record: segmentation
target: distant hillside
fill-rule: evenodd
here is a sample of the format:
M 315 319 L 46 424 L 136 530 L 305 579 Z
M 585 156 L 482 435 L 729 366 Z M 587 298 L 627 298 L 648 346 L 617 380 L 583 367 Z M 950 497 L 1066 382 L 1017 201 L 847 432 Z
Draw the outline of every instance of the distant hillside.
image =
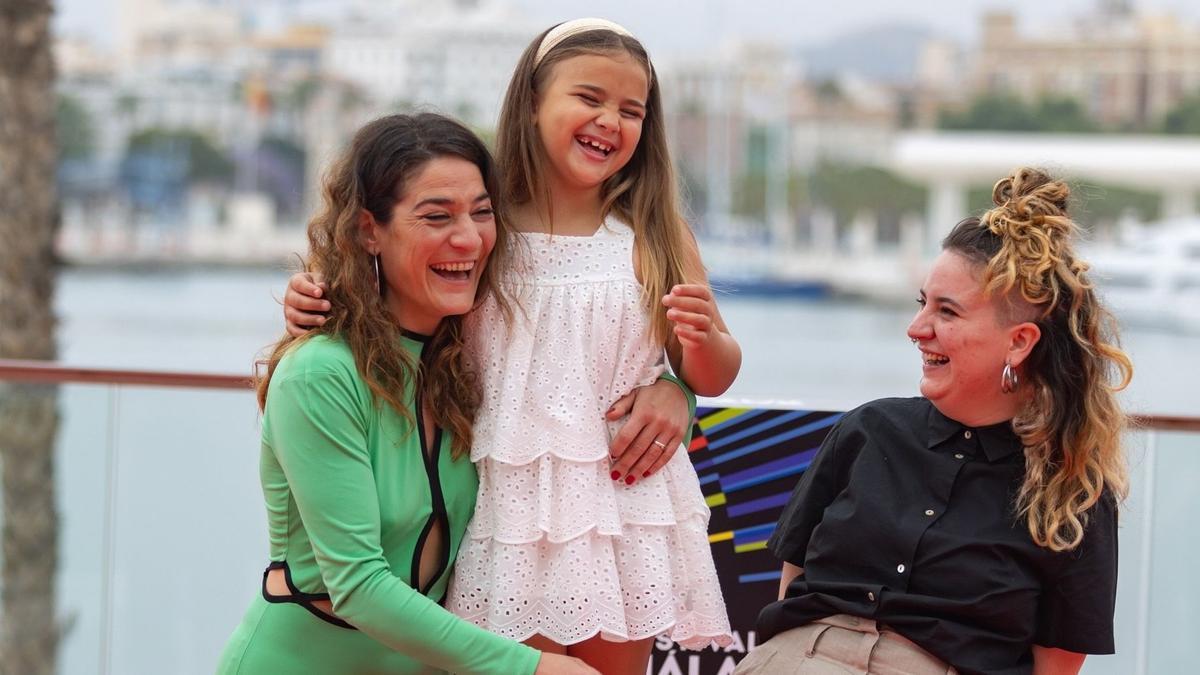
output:
M 913 79 L 922 44 L 935 34 L 930 28 L 903 24 L 893 24 L 864 29 L 842 35 L 822 45 L 800 49 L 800 55 L 804 60 L 808 76 L 813 79 L 825 79 L 841 73 L 853 72 L 873 80 L 889 82 L 903 82 Z

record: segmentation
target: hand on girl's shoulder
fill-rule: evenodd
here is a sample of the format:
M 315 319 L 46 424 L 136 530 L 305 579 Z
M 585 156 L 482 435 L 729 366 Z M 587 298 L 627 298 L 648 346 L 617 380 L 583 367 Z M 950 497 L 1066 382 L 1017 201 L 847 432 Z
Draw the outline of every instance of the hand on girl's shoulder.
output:
M 285 320 L 287 332 L 295 338 L 304 334 L 310 329 L 324 324 L 325 318 L 324 313 L 329 311 L 332 305 L 323 298 L 328 288 L 319 273 L 302 272 L 293 275 L 290 279 L 283 299 Z

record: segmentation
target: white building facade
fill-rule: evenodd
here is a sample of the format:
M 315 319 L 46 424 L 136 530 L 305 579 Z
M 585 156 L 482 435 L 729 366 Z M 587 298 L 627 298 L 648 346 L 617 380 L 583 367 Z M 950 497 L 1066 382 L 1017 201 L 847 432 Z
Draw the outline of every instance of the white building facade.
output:
M 424 2 L 391 3 L 385 11 L 351 17 L 332 30 L 323 69 L 330 75 L 346 79 L 361 86 L 374 99 L 393 104 L 435 109 L 458 117 L 470 124 L 492 128 L 497 119 L 503 96 L 519 56 L 538 31 L 538 27 L 520 18 L 512 9 L 498 3 Z

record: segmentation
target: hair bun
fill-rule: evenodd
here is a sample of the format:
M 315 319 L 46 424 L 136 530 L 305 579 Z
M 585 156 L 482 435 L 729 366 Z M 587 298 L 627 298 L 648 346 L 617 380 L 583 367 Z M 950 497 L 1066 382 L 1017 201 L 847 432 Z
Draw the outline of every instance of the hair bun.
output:
M 1026 222 L 1036 225 L 1042 225 L 1047 217 L 1067 217 L 1070 188 L 1064 181 L 1054 179 L 1041 170 L 1024 167 L 1016 170 L 1013 174 L 998 181 L 993 188 L 992 200 L 996 208 L 990 212 L 1017 223 Z
M 1039 169 L 1021 168 L 996 183 L 993 190 L 994 207 L 980 218 L 981 224 L 999 239 L 1000 250 L 988 263 L 990 286 L 1005 292 L 1017 286 L 1026 301 L 1044 307 L 1047 311 L 1056 305 L 1066 278 L 1071 277 L 1075 286 L 1089 285 L 1081 269 L 1073 269 L 1072 240 L 1079 229 L 1067 214 L 1070 189 L 1064 181 L 1054 179 Z

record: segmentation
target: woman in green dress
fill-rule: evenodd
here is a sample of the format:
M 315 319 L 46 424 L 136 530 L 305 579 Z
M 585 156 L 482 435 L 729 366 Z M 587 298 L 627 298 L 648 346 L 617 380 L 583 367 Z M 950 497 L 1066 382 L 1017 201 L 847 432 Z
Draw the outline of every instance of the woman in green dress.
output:
M 440 605 L 476 497 L 477 477 L 467 454 L 480 393 L 463 360 L 461 316 L 493 288 L 493 275 L 505 265 L 507 228 L 493 209 L 495 171 L 486 147 L 462 125 L 434 114 L 388 116 L 364 126 L 325 178 L 323 210 L 309 223 L 310 267 L 323 273 L 334 307 L 323 326 L 302 337 L 285 337 L 275 346 L 258 393 L 263 412 L 260 474 L 267 508 L 270 552 L 261 590 L 227 644 L 218 673 L 376 673 L 587 674 L 596 672 L 575 659 L 547 653 L 501 638 L 452 615 Z

